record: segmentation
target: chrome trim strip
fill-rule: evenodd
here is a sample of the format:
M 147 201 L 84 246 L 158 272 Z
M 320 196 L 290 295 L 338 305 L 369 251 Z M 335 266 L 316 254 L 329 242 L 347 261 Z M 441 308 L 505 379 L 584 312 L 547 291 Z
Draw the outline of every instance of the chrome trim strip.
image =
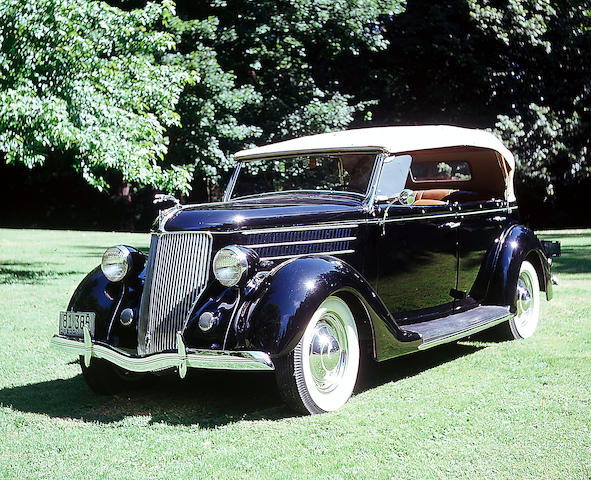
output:
M 107 335 L 107 340 L 109 340 L 111 335 L 112 328 L 116 317 L 126 292 L 126 286 L 123 282 L 122 285 L 122 289 L 121 294 L 119 300 L 115 309 L 110 323 L 108 328 Z
M 343 152 L 352 153 L 359 152 L 363 153 L 384 152 L 387 150 L 382 146 L 374 146 L 369 145 L 365 146 L 349 146 L 317 148 L 288 151 L 276 151 L 260 154 L 250 154 L 234 155 L 237 162 L 245 162 L 253 160 L 273 159 L 287 157 L 294 157 L 300 155 L 325 154 L 328 153 L 339 153 Z M 248 150 L 243 150 L 243 152 L 247 152 Z
M 358 228 L 360 221 L 356 221 L 353 223 L 349 222 L 337 223 L 315 224 L 317 225 L 305 225 L 290 227 L 281 227 L 275 228 L 273 227 L 257 229 L 236 231 L 220 232 L 210 232 L 213 233 L 240 233 L 245 235 L 274 232 L 306 231 L 313 230 L 329 229 L 352 228 Z
M 332 243 L 346 241 L 352 241 L 357 239 L 357 237 L 340 237 L 338 238 L 325 239 L 313 240 L 309 240 L 286 242 L 270 243 L 264 244 L 242 245 L 243 247 L 252 249 L 268 247 L 287 246 L 297 245 L 312 244 Z
M 298 254 L 281 256 L 271 257 L 261 257 L 261 260 L 276 260 L 293 258 L 297 258 L 307 256 L 320 256 L 325 255 L 329 256 L 341 254 L 345 254 L 354 253 L 356 250 L 342 250 L 338 251 L 334 251 L 320 252 L 312 253 Z
M 456 217 L 460 217 L 474 215 L 495 213 L 502 212 L 506 212 L 508 208 L 498 208 L 494 209 L 486 210 L 471 211 L 465 212 L 457 211 L 449 213 L 445 213 L 428 215 L 427 214 L 421 215 L 416 215 L 405 217 L 398 217 L 388 218 L 384 220 L 379 220 L 369 221 L 366 223 L 370 223 L 397 222 L 401 222 L 425 219 L 443 218 Z M 511 207 L 510 210 L 516 209 L 518 207 Z
M 364 206 L 368 211 L 372 211 L 375 203 L 375 199 L 377 187 L 381 174 L 383 167 L 384 161 L 389 156 L 385 153 L 378 153 L 375 158 L 373 168 L 368 183 L 367 193 L 366 197 L 363 202 Z
M 463 217 L 461 216 L 476 215 L 487 213 L 506 212 L 510 212 L 518 209 L 517 205 L 512 207 L 504 207 L 495 209 L 487 210 L 475 210 L 471 211 L 463 212 L 461 210 L 457 212 L 458 216 Z
M 144 373 L 179 367 L 181 375 L 184 361 L 187 367 L 194 368 L 225 370 L 248 370 L 271 371 L 275 368 L 270 356 L 266 353 L 258 351 L 242 351 L 193 349 L 187 348 L 181 343 L 177 351 L 170 351 L 141 357 L 135 356 L 107 345 L 91 341 L 87 345 L 82 341 L 56 335 L 51 340 L 52 346 L 59 348 L 80 356 L 89 357 L 102 358 L 120 367 L 133 372 Z
M 289 227 L 272 227 L 259 229 L 245 230 L 213 231 L 208 232 L 213 235 L 220 234 L 234 234 L 239 233 L 245 235 L 276 232 L 300 231 L 326 229 L 351 228 L 357 228 L 362 224 L 383 224 L 383 219 L 362 219 L 358 220 L 354 220 L 355 224 L 350 221 L 344 221 L 338 224 L 333 222 L 324 224 L 304 225 Z M 462 216 L 486 214 L 504 212 L 510 212 L 519 208 L 516 206 L 464 212 L 460 211 L 455 211 L 447 213 L 428 215 L 427 214 L 404 217 L 387 218 L 384 222 L 397 222 L 436 218 L 440 218 Z
M 504 316 L 499 319 L 484 323 L 476 326 L 467 330 L 459 332 L 453 335 L 446 337 L 430 342 L 424 343 L 418 346 L 418 350 L 424 350 L 446 343 L 463 338 L 469 335 L 476 333 L 504 322 L 509 320 L 514 317 L 514 314 L 511 314 Z M 412 330 L 412 325 L 408 327 Z
M 236 305 L 235 305 L 230 318 L 228 324 L 224 337 L 223 343 L 222 345 L 222 349 L 225 350 L 231 326 L 232 326 L 235 318 L 236 313 L 241 302 L 241 294 L 239 288 L 237 291 Z

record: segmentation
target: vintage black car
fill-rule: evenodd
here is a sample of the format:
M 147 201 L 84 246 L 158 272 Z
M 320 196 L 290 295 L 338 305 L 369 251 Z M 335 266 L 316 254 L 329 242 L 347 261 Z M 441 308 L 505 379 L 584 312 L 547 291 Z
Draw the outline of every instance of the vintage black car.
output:
M 175 206 L 162 211 L 152 234 L 149 253 L 121 245 L 107 249 L 99 266 L 82 281 L 59 320 L 59 331 L 52 343 L 79 355 L 84 378 L 96 393 L 110 393 L 142 374 L 177 369 L 183 378 L 189 368 L 273 371 L 285 402 L 304 414 L 336 410 L 348 401 L 356 383 L 361 357 L 366 355 L 378 362 L 450 342 L 492 327 L 499 338 L 514 339 L 531 337 L 538 324 L 541 291 L 552 298 L 552 281 L 547 250 L 560 245 L 543 245 L 529 228 L 518 224 L 518 209 L 513 189 L 514 157 L 495 136 L 483 131 L 445 126 L 371 128 L 315 135 L 242 151 L 236 154 L 237 166 L 221 203 Z

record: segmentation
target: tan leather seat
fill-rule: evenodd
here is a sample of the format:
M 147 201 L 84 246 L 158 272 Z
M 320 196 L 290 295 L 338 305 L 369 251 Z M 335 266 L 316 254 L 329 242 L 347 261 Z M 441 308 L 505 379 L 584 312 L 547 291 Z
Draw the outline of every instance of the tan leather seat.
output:
M 447 202 L 439 200 L 423 199 L 419 200 L 415 200 L 412 205 L 424 206 L 427 205 L 445 205 Z
M 442 201 L 443 203 L 447 203 L 443 199 L 448 196 L 457 191 L 457 189 L 431 189 L 427 190 L 423 190 L 415 191 L 416 195 L 416 201 L 423 200 L 433 200 Z

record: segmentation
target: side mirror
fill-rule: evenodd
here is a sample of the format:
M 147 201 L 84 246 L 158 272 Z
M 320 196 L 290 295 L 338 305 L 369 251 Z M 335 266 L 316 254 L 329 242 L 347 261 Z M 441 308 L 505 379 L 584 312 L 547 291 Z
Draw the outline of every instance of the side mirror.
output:
M 398 203 L 402 205 L 411 205 L 415 202 L 416 198 L 416 194 L 413 190 L 409 189 L 403 189 L 389 202 L 386 208 L 381 222 L 382 226 L 382 236 L 386 235 L 385 234 L 385 229 L 386 219 L 388 215 L 390 209 L 394 203 Z
M 403 189 L 398 195 L 398 202 L 402 205 L 411 205 L 415 202 L 416 198 L 416 194 L 413 190 L 409 189 Z

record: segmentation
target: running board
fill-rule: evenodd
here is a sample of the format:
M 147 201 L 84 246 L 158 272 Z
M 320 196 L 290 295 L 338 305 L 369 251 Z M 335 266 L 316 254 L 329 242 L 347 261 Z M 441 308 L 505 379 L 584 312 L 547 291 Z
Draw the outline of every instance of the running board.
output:
M 421 336 L 423 342 L 418 346 L 419 350 L 430 348 L 445 343 L 460 339 L 511 319 L 515 315 L 510 312 L 509 307 L 499 306 L 480 306 L 470 310 L 440 318 L 424 322 L 405 325 L 403 330 L 409 332 L 415 332 Z

